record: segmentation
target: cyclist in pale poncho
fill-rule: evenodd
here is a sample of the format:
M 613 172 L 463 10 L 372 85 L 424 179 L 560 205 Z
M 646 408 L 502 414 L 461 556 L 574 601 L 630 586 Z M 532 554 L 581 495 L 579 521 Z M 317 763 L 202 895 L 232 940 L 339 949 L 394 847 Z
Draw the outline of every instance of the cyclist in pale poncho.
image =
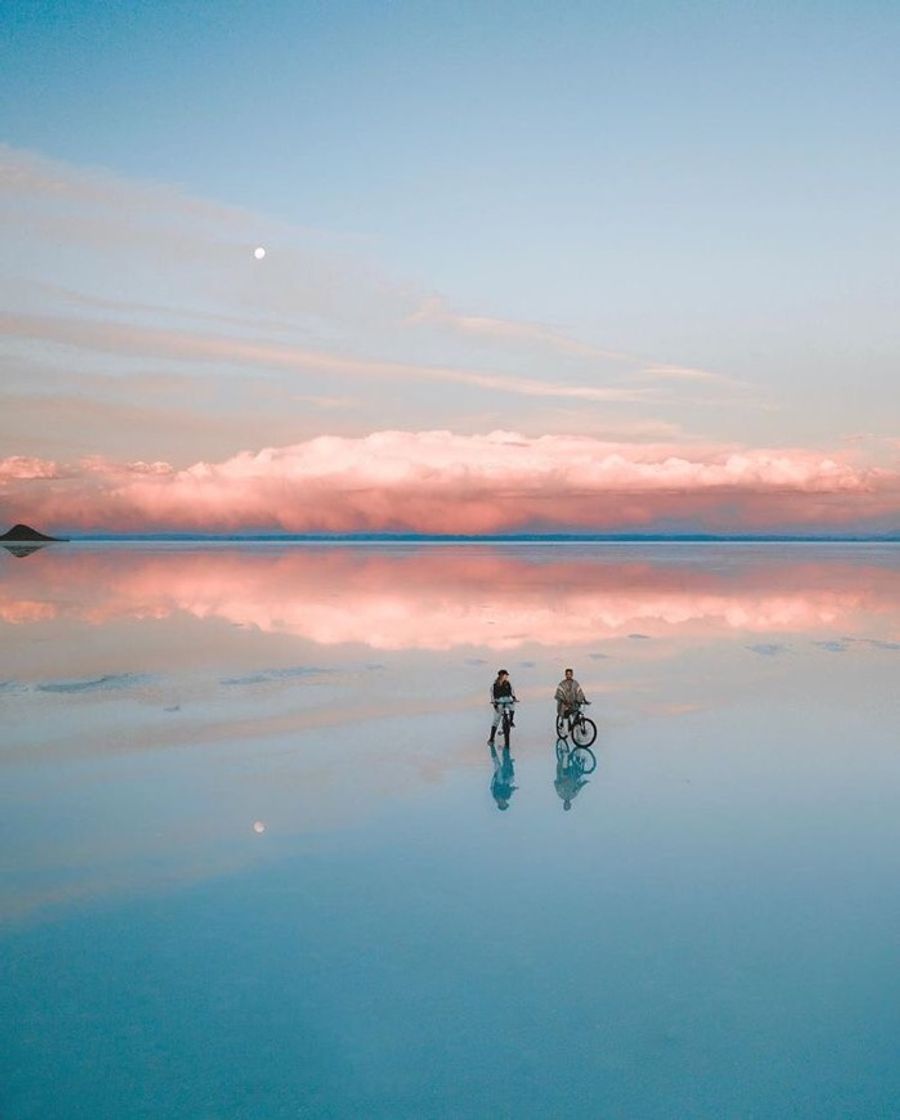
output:
M 564 679 L 559 682 L 554 697 L 557 703 L 557 716 L 567 716 L 576 706 L 587 702 L 579 682 L 574 677 L 574 672 L 570 667 L 564 670 Z

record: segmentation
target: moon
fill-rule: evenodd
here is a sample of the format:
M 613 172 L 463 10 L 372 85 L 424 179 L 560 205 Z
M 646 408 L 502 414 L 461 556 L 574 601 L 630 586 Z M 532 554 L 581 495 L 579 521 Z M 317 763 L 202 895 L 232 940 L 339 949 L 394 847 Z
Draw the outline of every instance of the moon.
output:
M 253 829 L 257 834 L 261 834 L 266 831 L 266 826 L 264 822 L 260 821 L 256 821 L 253 825 Z
M 259 246 L 254 249 L 253 254 L 256 260 L 262 260 L 266 255 L 266 250 L 263 246 Z

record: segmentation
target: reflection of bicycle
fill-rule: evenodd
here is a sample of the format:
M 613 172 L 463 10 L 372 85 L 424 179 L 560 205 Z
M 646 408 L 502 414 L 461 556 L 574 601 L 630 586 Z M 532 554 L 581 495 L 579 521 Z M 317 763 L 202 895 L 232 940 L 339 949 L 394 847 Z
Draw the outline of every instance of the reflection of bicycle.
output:
M 513 719 L 513 710 L 516 700 L 511 698 L 504 697 L 494 701 L 495 717 L 491 734 L 491 742 L 499 726 L 503 737 L 504 746 L 508 749 L 510 744 L 510 729 L 514 726 Z
M 597 734 L 596 724 L 582 713 L 582 704 L 576 704 L 557 717 L 556 727 L 558 739 L 565 741 L 571 736 L 574 743 L 580 747 L 588 747 L 595 741 Z M 584 701 L 585 706 L 591 702 Z
M 596 769 L 597 761 L 595 754 L 588 746 L 577 745 L 570 747 L 567 739 L 559 738 L 556 744 L 556 754 L 558 762 L 562 764 L 564 768 L 570 768 L 576 777 L 591 774 Z

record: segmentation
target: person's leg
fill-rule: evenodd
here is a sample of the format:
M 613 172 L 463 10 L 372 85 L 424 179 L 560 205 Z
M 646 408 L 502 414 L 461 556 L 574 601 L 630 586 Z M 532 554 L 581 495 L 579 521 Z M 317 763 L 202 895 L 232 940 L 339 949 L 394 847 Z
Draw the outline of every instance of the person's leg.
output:
M 502 710 L 499 706 L 495 706 L 494 713 L 488 743 L 493 745 L 495 740 L 496 732 L 502 718 Z

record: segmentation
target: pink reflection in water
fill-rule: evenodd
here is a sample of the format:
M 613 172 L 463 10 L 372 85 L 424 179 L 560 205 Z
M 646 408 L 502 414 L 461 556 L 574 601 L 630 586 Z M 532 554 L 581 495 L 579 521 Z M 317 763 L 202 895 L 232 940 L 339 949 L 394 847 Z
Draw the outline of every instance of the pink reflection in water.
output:
M 344 547 L 245 547 L 171 550 L 50 548 L 23 560 L 0 557 L 0 619 L 19 626 L 69 618 L 97 625 L 116 619 L 164 619 L 180 613 L 200 619 L 219 619 L 268 632 L 296 635 L 324 645 L 358 643 L 384 650 L 419 649 L 445 650 L 465 644 L 500 650 L 526 645 L 585 645 L 638 632 L 650 636 L 823 631 L 854 635 L 875 627 L 880 638 L 898 635 L 900 584 L 895 556 L 888 550 L 851 555 L 845 550 L 702 549 L 687 551 L 543 548 L 435 547 L 408 549 Z

